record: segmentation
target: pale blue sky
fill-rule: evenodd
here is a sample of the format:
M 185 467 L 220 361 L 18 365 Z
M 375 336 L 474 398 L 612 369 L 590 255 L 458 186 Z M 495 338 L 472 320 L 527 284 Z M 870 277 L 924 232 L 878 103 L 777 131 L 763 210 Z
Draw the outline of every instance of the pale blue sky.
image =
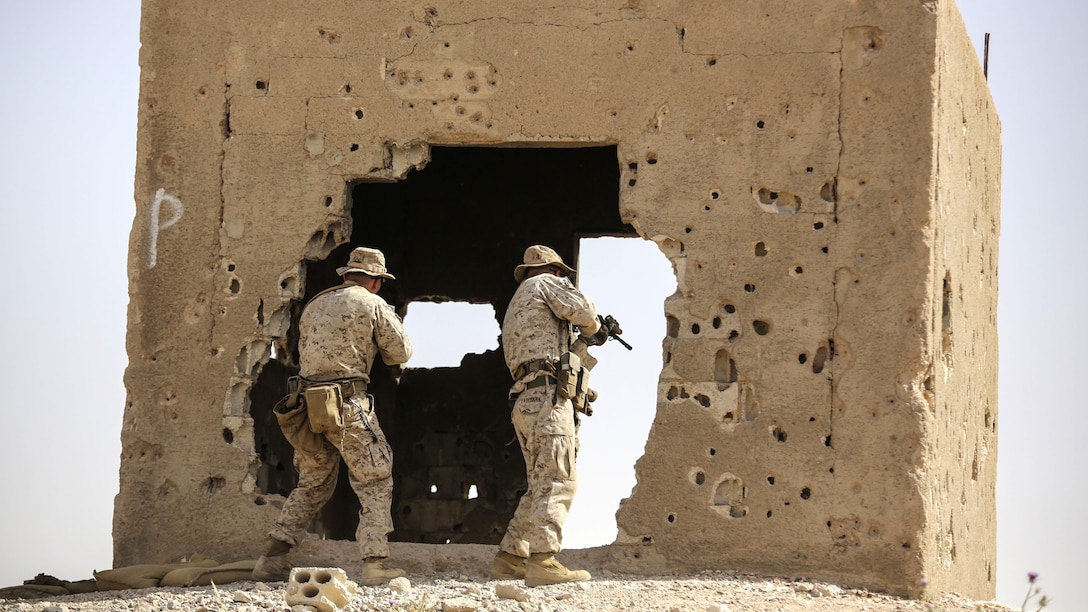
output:
M 0 322 L 0 372 L 6 377 L 5 437 L 0 449 L 2 503 L 0 507 L 0 586 L 15 584 L 41 571 L 76 580 L 111 565 L 112 503 L 117 487 L 124 392 L 127 242 L 133 214 L 140 2 L 131 0 L 91 3 L 62 0 L 0 1 L 0 129 L 5 145 L 0 153 L 0 248 L 7 270 Z M 1088 4 L 1071 1 L 962 0 L 959 5 L 980 56 L 984 32 L 991 32 L 990 83 L 1003 128 L 1003 211 L 1000 262 L 999 330 L 1001 346 L 998 502 L 998 600 L 1019 607 L 1029 571 L 1037 571 L 1054 610 L 1077 610 L 1085 604 L 1078 587 L 1087 570 L 1088 522 L 1080 514 L 1088 494 L 1084 472 L 1088 465 L 1088 414 L 1079 395 L 1079 356 L 1088 339 L 1081 316 L 1088 304 L 1081 245 L 1088 212 L 1077 186 L 1085 167 L 1088 120 L 1085 115 Z M 659 300 L 614 298 L 604 286 L 595 290 L 602 309 L 619 315 L 643 362 L 657 361 L 664 328 Z M 572 513 L 568 539 L 593 544 L 612 538 L 615 503 L 590 504 L 584 491 L 600 489 L 619 500 L 634 480 L 593 484 L 588 455 L 582 460 L 584 486 Z M 589 453 L 613 416 L 646 409 L 641 399 L 633 406 L 600 407 L 584 431 L 583 448 Z M 646 420 L 633 424 L 635 445 L 614 454 L 632 457 L 616 469 L 629 472 L 645 438 Z M 622 249 L 587 247 L 582 264 L 587 271 L 613 256 Z M 664 259 L 636 245 L 621 250 L 657 266 Z M 609 344 L 601 357 L 618 368 L 628 352 Z M 651 395 L 657 367 L 645 377 Z M 671 293 L 667 281 L 649 292 Z M 583 275 L 583 286 L 593 295 L 592 279 Z

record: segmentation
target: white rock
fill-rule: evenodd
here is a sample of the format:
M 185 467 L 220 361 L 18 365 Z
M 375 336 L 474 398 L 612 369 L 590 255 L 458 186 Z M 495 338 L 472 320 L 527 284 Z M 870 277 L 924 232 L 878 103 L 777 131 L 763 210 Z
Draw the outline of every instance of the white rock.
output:
M 237 591 L 233 593 L 233 601 L 241 603 L 251 603 L 253 600 L 251 596 L 247 593 L 243 591 Z
M 706 608 L 706 612 L 730 612 L 730 608 L 725 604 L 711 604 Z
M 398 577 L 393 579 L 389 583 L 388 588 L 395 593 L 404 594 L 410 593 L 412 588 L 411 582 L 406 577 Z

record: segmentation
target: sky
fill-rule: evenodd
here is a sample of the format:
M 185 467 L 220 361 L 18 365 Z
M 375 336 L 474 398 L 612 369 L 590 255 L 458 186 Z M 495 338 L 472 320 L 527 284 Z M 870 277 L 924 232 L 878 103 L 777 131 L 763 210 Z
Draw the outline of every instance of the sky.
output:
M 112 503 L 118 487 L 127 297 L 127 244 L 133 217 L 140 2 L 132 0 L 92 3 L 67 0 L 0 1 L 0 131 L 5 145 L 0 149 L 0 254 L 6 263 L 0 326 L 0 371 L 6 378 L 5 434 L 0 449 L 0 586 L 15 585 L 41 571 L 75 581 L 112 565 Z M 1003 158 L 999 315 L 998 601 L 1019 608 L 1027 587 L 1027 572 L 1039 572 L 1039 588 L 1054 601 L 1048 610 L 1075 610 L 1085 604 L 1077 589 L 1088 569 L 1088 524 L 1080 508 L 1087 502 L 1088 414 L 1080 394 L 1078 357 L 1088 345 L 1082 313 L 1088 311 L 1088 295 L 1081 261 L 1088 210 L 1074 179 L 1085 171 L 1088 118 L 1085 113 L 1088 3 L 1071 0 L 1045 0 L 1032 4 L 1002 0 L 961 0 L 958 4 L 980 57 L 985 33 L 991 33 L 989 83 L 1002 124 Z M 606 240 L 583 246 L 581 287 L 624 324 L 625 336 L 637 349 L 630 354 L 613 343 L 596 350 L 604 365 L 593 374 L 603 399 L 582 432 L 582 499 L 576 499 L 568 525 L 567 547 L 603 544 L 612 539 L 616 503 L 586 503 L 585 490 L 619 498 L 628 495 L 651 416 L 656 371 L 630 379 L 650 390 L 631 389 L 640 400 L 628 401 L 603 372 L 657 362 L 664 329 L 660 300 L 675 288 L 664 260 L 649 242 Z M 646 266 L 666 266 L 652 279 L 594 279 L 591 271 L 627 257 L 643 258 Z M 610 447 L 617 466 L 592 475 L 590 449 L 606 446 L 602 435 L 619 421 L 630 428 L 623 445 Z M 623 290 L 639 284 L 649 293 L 633 301 Z

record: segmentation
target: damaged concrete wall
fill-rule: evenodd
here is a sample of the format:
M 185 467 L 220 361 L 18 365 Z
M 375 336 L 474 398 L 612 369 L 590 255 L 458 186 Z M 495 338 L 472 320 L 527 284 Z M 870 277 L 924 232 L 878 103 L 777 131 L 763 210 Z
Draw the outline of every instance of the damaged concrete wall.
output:
M 508 276 L 527 243 L 548 241 L 574 261 L 579 235 L 638 235 L 654 241 L 673 264 L 679 289 L 662 307 L 666 326 L 656 420 L 636 470 L 638 485 L 616 514 L 621 534 L 608 553 L 616 568 L 631 571 L 721 568 L 810 576 L 917 597 L 927 588 L 985 598 L 993 595 L 996 434 L 996 280 L 1000 128 L 975 55 L 952 2 L 581 2 L 560 7 L 500 3 L 186 2 L 143 1 L 136 215 L 131 236 L 128 395 L 122 434 L 121 485 L 115 508 L 115 564 L 147 563 L 198 550 L 217 557 L 254 556 L 292 478 L 289 457 L 266 413 L 294 364 L 294 322 L 306 297 L 333 283 L 329 273 L 357 243 L 383 246 L 399 278 L 386 297 L 403 311 L 412 300 L 451 299 L 493 304 L 499 319 L 512 289 Z M 518 490 L 518 466 L 496 453 L 413 453 L 416 446 L 452 448 L 466 441 L 457 419 L 429 425 L 403 416 L 435 411 L 433 398 L 411 392 L 413 379 L 439 381 L 446 373 L 388 372 L 382 420 L 397 452 L 396 540 L 485 542 Z M 482 449 L 509 430 L 496 354 L 463 365 L 487 380 L 474 396 L 449 401 L 478 406 L 465 420 L 486 429 Z M 536 172 L 488 193 L 496 176 L 462 161 L 443 184 L 442 151 L 464 160 L 464 146 L 547 151 L 516 162 Z M 430 265 L 447 263 L 442 249 L 422 248 L 445 230 L 471 246 L 470 259 L 501 270 L 459 296 Z M 495 467 L 487 512 L 458 498 L 430 498 L 419 489 L 438 478 L 456 490 L 487 462 Z M 594 179 L 568 177 L 595 150 L 612 160 L 601 191 Z M 442 217 L 444 193 L 457 211 L 494 210 L 485 226 Z M 593 197 L 534 223 L 539 206 L 585 192 Z M 344 543 L 315 538 L 302 551 L 316 559 Z M 341 533 L 327 516 L 314 533 Z M 404 507 L 430 517 L 414 524 Z M 416 176 L 430 185 L 414 196 Z

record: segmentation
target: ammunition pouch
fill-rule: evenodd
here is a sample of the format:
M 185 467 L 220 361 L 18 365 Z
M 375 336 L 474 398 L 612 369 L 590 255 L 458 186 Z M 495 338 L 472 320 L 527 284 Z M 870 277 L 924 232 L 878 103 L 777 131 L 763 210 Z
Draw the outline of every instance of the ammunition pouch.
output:
M 566 352 L 560 358 L 556 373 L 558 398 L 571 400 L 574 409 L 588 416 L 592 416 L 592 409 L 589 403 L 596 399 L 597 393 L 588 387 L 589 370 L 581 365 L 581 360 L 578 355 L 572 352 Z
M 310 429 L 317 434 L 339 431 L 343 425 L 342 411 L 343 405 L 343 397 L 340 384 L 332 383 L 307 386 L 303 393 L 305 400 Z

